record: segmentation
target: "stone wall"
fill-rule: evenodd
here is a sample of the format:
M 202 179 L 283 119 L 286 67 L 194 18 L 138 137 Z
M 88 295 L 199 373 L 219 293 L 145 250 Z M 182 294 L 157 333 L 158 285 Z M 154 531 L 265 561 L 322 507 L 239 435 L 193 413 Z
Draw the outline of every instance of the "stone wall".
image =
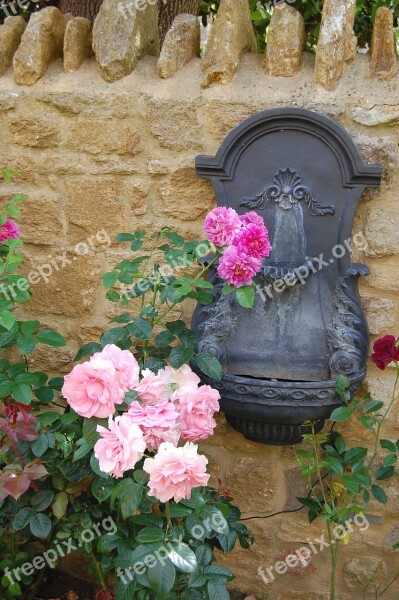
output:
M 23 313 L 61 331 L 68 338 L 68 347 L 35 352 L 31 364 L 59 374 L 70 371 L 75 352 L 82 343 L 96 339 L 116 310 L 106 298 L 99 276 L 124 257 L 124 252 L 113 241 L 117 232 L 144 228 L 151 231 L 168 224 L 187 236 L 201 235 L 203 216 L 215 205 L 211 185 L 195 176 L 194 159 L 198 153 L 214 154 L 227 132 L 260 109 L 300 106 L 331 116 L 351 133 L 366 161 L 384 164 L 382 188 L 366 192 L 358 210 L 354 232 L 363 231 L 368 243 L 366 251 L 358 250 L 354 258 L 369 265 L 371 273 L 361 289 L 372 337 L 399 331 L 399 206 L 397 196 L 399 181 L 399 78 L 370 80 L 370 57 L 362 55 L 344 71 L 335 89 L 329 91 L 314 82 L 314 57 L 305 53 L 301 71 L 290 77 L 276 77 L 266 72 L 260 55 L 250 54 L 242 56 L 235 76 L 229 83 L 203 88 L 202 59 L 194 58 L 171 78 L 159 79 L 156 57 L 144 56 L 131 74 L 111 84 L 103 80 L 94 58 L 87 58 L 77 72 L 64 74 L 62 60 L 53 61 L 41 79 L 32 87 L 16 85 L 11 68 L 0 79 L 0 168 L 16 167 L 22 176 L 12 188 L 0 187 L 0 198 L 6 198 L 11 190 L 26 193 L 30 200 L 23 206 L 22 235 L 26 243 L 27 267 L 34 297 Z M 266 586 L 258 575 L 258 566 L 266 568 L 324 532 L 320 522 L 309 525 L 304 511 L 248 521 L 257 540 L 249 551 L 237 550 L 225 561 L 237 574 L 231 589 L 265 600 L 328 600 L 329 551 L 314 556 L 309 565 L 291 570 Z M 295 461 L 293 448 L 268 447 L 251 443 L 228 427 L 221 416 L 217 433 L 203 448 L 209 456 L 214 477 L 222 478 L 246 517 L 259 516 L 297 507 L 296 496 L 306 495 Z M 363 532 L 356 530 L 343 550 L 339 571 L 339 600 L 362 598 L 361 586 L 374 570 L 386 580 L 398 570 L 397 556 L 388 550 L 399 537 L 397 514 L 399 491 L 397 484 L 387 485 L 390 501 L 386 509 L 372 503 L 370 528 Z M 387 402 L 395 375 L 389 367 L 383 375 L 370 365 L 366 386 L 380 399 Z M 342 427 L 351 444 L 367 444 L 370 436 L 354 424 Z M 384 437 L 398 438 L 398 402 L 385 429 Z M 192 305 L 184 308 L 183 317 L 189 321 Z M 392 592 L 383 597 L 392 600 L 397 596 Z

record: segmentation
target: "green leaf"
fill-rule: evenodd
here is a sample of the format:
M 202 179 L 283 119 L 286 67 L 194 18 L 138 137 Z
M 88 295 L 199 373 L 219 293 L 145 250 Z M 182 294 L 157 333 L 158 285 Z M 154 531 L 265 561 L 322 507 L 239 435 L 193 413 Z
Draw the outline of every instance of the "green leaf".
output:
M 29 335 L 35 332 L 40 325 L 40 321 L 36 320 L 31 320 L 29 321 L 21 322 L 20 326 L 21 332 L 21 333 L 25 335 Z
M 139 339 L 146 340 L 150 338 L 152 333 L 152 326 L 150 322 L 146 320 L 141 317 L 138 317 L 132 322 L 127 325 L 130 334 Z
M 5 380 L 1 382 L 0 383 L 0 398 L 4 398 L 10 394 L 14 386 L 14 382 L 10 380 Z
M 105 480 L 101 478 L 95 478 L 92 484 L 92 492 L 94 496 L 100 503 L 108 499 L 111 495 L 114 489 L 115 485 L 114 481 L 112 479 L 108 480 Z
M 37 415 L 37 418 L 42 426 L 50 426 L 58 420 L 60 419 L 61 415 L 58 413 L 54 411 L 49 411 L 47 412 L 43 412 Z
M 228 553 L 232 551 L 234 547 L 236 542 L 237 536 L 236 532 L 234 530 L 230 530 L 227 534 L 222 534 L 224 533 L 219 534 L 217 537 L 224 552 Z
M 42 490 L 35 493 L 31 499 L 31 505 L 35 511 L 43 511 L 50 506 L 53 500 L 54 496 L 54 492 L 51 490 Z
M 225 584 L 221 582 L 217 581 L 208 581 L 207 586 L 207 591 L 209 600 L 230 600 L 230 595 Z
M 12 394 L 13 398 L 18 402 L 28 405 L 30 404 L 33 396 L 32 390 L 30 386 L 26 384 L 18 384 L 13 387 Z
M 336 381 L 335 388 L 338 394 L 343 400 L 347 401 L 348 397 L 348 391 L 350 387 L 350 382 L 347 376 L 341 374 L 341 375 L 338 376 Z
M 45 386 L 35 389 L 35 395 L 38 400 L 43 403 L 47 404 L 51 402 L 53 400 L 54 396 L 54 392 L 51 388 L 47 386 Z
M 209 353 L 202 352 L 195 355 L 195 361 L 198 366 L 203 373 L 212 379 L 219 381 L 221 380 L 223 375 L 222 366 L 218 359 L 213 355 Z
M 50 329 L 45 329 L 38 332 L 36 336 L 38 342 L 54 347 L 60 347 L 66 345 L 66 341 L 64 337 L 60 334 Z
M 223 296 L 226 296 L 233 292 L 236 289 L 235 286 L 227 284 L 226 283 L 222 289 L 222 292 Z
M 210 565 L 204 568 L 204 574 L 209 575 L 219 576 L 230 580 L 234 578 L 234 576 L 232 572 L 227 568 L 220 565 Z
M 164 534 L 163 530 L 157 527 L 146 527 L 140 531 L 135 537 L 136 541 L 143 543 L 150 543 L 164 540 Z
M 390 466 L 386 467 L 382 466 L 377 470 L 376 475 L 376 480 L 383 481 L 381 480 L 386 480 L 390 478 L 394 475 L 395 471 L 393 466 Z
M 371 489 L 372 494 L 376 500 L 382 504 L 386 504 L 388 500 L 387 496 L 384 490 L 380 486 L 374 485 L 373 485 Z
M 144 239 L 147 232 L 143 231 L 136 231 L 134 234 L 134 241 L 131 242 L 131 250 L 135 252 L 142 248 Z
M 101 335 L 101 342 L 102 348 L 109 344 L 115 344 L 123 338 L 126 337 L 128 332 L 126 327 L 114 327 Z
M 96 342 L 90 342 L 88 343 L 83 345 L 79 350 L 74 358 L 75 362 L 79 360 L 83 357 L 88 355 L 92 355 L 96 352 L 100 352 L 102 348 L 100 344 Z
M 170 358 L 170 363 L 172 367 L 176 369 L 180 368 L 183 364 L 187 363 L 193 355 L 194 351 L 193 348 L 188 347 L 178 346 L 171 351 Z
M 149 569 L 147 573 L 148 579 L 152 589 L 155 593 L 157 599 L 161 600 L 166 597 L 173 587 L 175 580 L 176 572 L 174 566 L 167 560 L 163 566 L 158 559 L 155 566 Z
M 396 463 L 397 459 L 397 455 L 395 454 L 390 454 L 386 456 L 385 456 L 383 460 L 383 466 L 386 467 L 392 466 Z
M 253 308 L 255 296 L 255 289 L 251 286 L 245 286 L 236 289 L 236 295 L 237 301 L 239 305 L 245 308 Z
M 97 424 L 107 428 L 108 423 L 107 419 L 85 418 L 83 422 L 82 429 L 82 433 L 83 437 L 91 448 L 93 448 L 95 444 L 101 436 L 97 432 Z
M 65 492 L 61 491 L 55 495 L 54 501 L 52 505 L 53 514 L 58 520 L 62 518 L 66 512 L 68 504 L 68 497 Z
M 29 523 L 31 532 L 34 536 L 40 539 L 46 539 L 50 533 L 52 525 L 51 520 L 46 514 L 42 513 L 37 513 L 32 516 Z
M 369 402 L 364 406 L 363 411 L 364 414 L 368 414 L 379 410 L 384 407 L 384 403 L 380 401 L 373 400 Z
M 334 421 L 339 422 L 343 422 L 351 418 L 353 412 L 351 408 L 352 407 L 345 406 L 341 406 L 333 411 L 330 417 L 331 420 Z
M 118 279 L 118 273 L 115 271 L 111 272 L 109 272 L 104 274 L 101 278 L 104 286 L 106 288 L 110 288 L 115 284 Z
M 168 557 L 178 570 L 184 573 L 190 573 L 194 572 L 197 568 L 197 558 L 194 552 L 185 544 L 180 542 L 179 543 L 171 542 L 168 545 Z
M 41 434 L 37 439 L 33 441 L 31 445 L 31 449 L 33 453 L 36 457 L 41 457 L 47 450 L 49 446 L 48 438 L 47 438 L 46 434 Z
M 30 507 L 25 507 L 18 510 L 12 522 L 12 529 L 15 531 L 19 531 L 25 528 L 28 524 L 34 513 Z
M 36 341 L 33 335 L 22 335 L 22 336 L 18 336 L 16 339 L 16 343 L 18 348 L 22 353 L 23 354 L 27 355 L 31 354 L 34 350 L 36 346 Z
M 0 325 L 4 327 L 5 329 L 10 330 L 13 326 L 16 320 L 16 318 L 13 313 L 7 310 L 3 310 L 1 311 L 0 312 Z
M 166 347 L 172 343 L 176 340 L 176 338 L 171 332 L 167 331 L 162 331 L 156 336 L 155 340 L 155 344 L 159 347 Z
M 82 438 L 77 441 L 77 445 L 78 447 L 74 453 L 73 458 L 73 462 L 75 462 L 79 460 L 85 456 L 92 450 L 93 446 L 90 445 L 85 438 Z
M 397 450 L 396 444 L 390 440 L 382 439 L 380 442 L 381 447 L 390 451 L 391 452 L 396 452 Z
M 133 579 L 130 581 L 128 572 L 124 577 L 126 584 L 123 580 L 119 580 L 116 586 L 115 591 L 115 600 L 131 600 L 136 597 L 135 594 L 137 583 L 135 579 Z
M 135 235 L 130 233 L 121 233 L 116 236 L 116 241 L 119 243 L 135 241 Z
M 332 455 L 326 455 L 325 458 L 328 464 L 330 469 L 333 473 L 342 474 L 344 473 L 344 466 L 340 460 L 336 457 Z
M 171 322 L 165 324 L 166 327 L 172 334 L 177 335 L 181 334 L 186 328 L 184 321 L 180 320 L 179 320 Z
M 350 493 L 358 493 L 360 490 L 360 485 L 358 481 L 352 476 L 348 475 L 343 475 L 342 478 L 342 482 Z
M 171 244 L 178 247 L 183 247 L 185 242 L 183 237 L 176 233 L 172 232 L 164 232 L 164 236 L 168 239 Z
M 140 504 L 142 498 L 143 490 L 143 485 L 130 481 L 128 485 L 124 487 L 120 495 L 120 504 L 121 512 L 123 519 L 129 518 L 138 508 Z

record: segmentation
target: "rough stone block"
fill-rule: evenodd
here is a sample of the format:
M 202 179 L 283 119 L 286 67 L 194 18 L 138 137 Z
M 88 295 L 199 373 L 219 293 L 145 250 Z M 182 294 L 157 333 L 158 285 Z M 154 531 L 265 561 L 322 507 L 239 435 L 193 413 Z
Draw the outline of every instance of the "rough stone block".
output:
M 399 266 L 397 257 L 391 256 L 393 257 L 388 257 L 382 261 L 378 258 L 373 258 L 369 259 L 368 264 L 371 272 L 367 280 L 367 284 L 376 289 L 383 291 L 390 291 L 395 292 L 399 291 Z
M 324 87 L 329 90 L 334 88 L 339 81 L 347 65 L 355 59 L 356 53 L 357 41 L 353 29 L 355 14 L 356 0 L 325 0 L 323 7 L 322 21 L 316 53 L 315 72 L 315 80 Z
M 361 107 L 355 107 L 352 111 L 352 116 L 354 121 L 363 125 L 369 126 L 388 125 L 397 125 L 399 122 L 399 105 L 385 105 L 383 106 L 375 106 L 369 109 L 365 109 Z
M 124 119 L 128 115 L 129 109 L 129 95 L 125 92 L 118 94 L 113 93 L 111 90 L 101 91 L 92 90 L 66 91 L 58 89 L 56 91 L 50 90 L 40 90 L 35 95 L 35 99 L 45 104 L 55 108 L 62 114 L 73 115 L 79 114 L 86 117 L 105 118 L 113 118 Z
M 26 22 L 22 16 L 10 16 L 5 19 L 4 24 L 0 26 L 0 76 L 11 66 L 14 55 L 19 45 L 26 26 Z
M 370 576 L 373 573 L 373 583 L 382 585 L 386 580 L 388 572 L 387 566 L 384 560 L 376 556 L 365 556 L 360 558 L 354 558 L 346 563 L 344 567 L 344 579 L 349 589 L 362 591 L 369 582 Z
M 95 155 L 115 153 L 121 155 L 133 155 L 138 152 L 140 141 L 140 137 L 136 130 L 133 129 L 125 123 L 100 120 L 78 120 L 70 129 L 68 142 L 73 149 L 80 152 L 85 152 Z
M 152 0 L 142 9 L 129 0 L 104 0 L 94 24 L 93 31 L 93 48 L 102 76 L 106 81 L 111 82 L 118 80 L 132 72 L 135 68 L 139 59 L 145 54 L 157 55 L 159 51 L 158 16 L 157 3 Z
M 105 232 L 109 237 L 110 243 L 115 241 L 116 235 L 122 231 L 126 222 L 126 218 L 120 182 L 111 179 L 92 177 L 94 178 L 68 178 L 65 185 L 66 190 L 65 207 L 65 212 L 68 225 L 68 239 L 71 243 L 78 244 L 96 236 L 100 232 Z
M 388 333 L 395 323 L 394 315 L 393 314 L 394 305 L 391 299 L 374 297 L 366 294 L 361 294 L 362 305 L 367 318 L 370 333 L 374 335 L 379 335 L 383 333 Z
M 170 29 L 167 33 L 163 44 L 160 57 L 157 64 L 158 72 L 161 77 L 165 79 L 171 77 L 194 57 L 199 57 L 200 53 L 200 23 L 196 16 L 188 14 L 180 14 L 175 19 Z
M 39 148 L 49 148 L 57 146 L 60 141 L 60 134 L 59 127 L 54 121 L 40 117 L 24 118 L 19 118 L 12 121 L 10 127 L 14 137 L 14 143 L 18 145 Z
M 194 221 L 202 217 L 213 207 L 215 202 L 211 185 L 207 181 L 199 179 L 195 173 L 194 167 L 186 166 L 175 171 L 170 177 L 168 181 L 160 189 L 161 201 L 160 208 L 165 215 L 183 221 Z
M 394 25 L 393 20 L 393 12 L 387 7 L 382 6 L 377 9 L 375 16 L 371 46 L 371 57 L 370 68 L 372 75 L 382 79 L 389 79 L 395 76 L 398 71 L 398 61 L 396 51 L 396 41 L 393 29 Z
M 263 63 L 264 67 L 270 75 L 289 77 L 293 75 L 299 71 L 301 67 L 306 38 L 304 20 L 301 14 L 292 7 L 285 3 L 278 5 L 274 8 L 269 28 L 266 48 Z
M 60 200 L 58 196 L 40 191 L 28 192 L 28 200 L 21 204 L 21 217 L 19 221 L 21 228 L 21 234 L 25 243 L 45 245 L 58 245 L 63 235 L 63 228 L 60 213 Z
M 92 45 L 92 26 L 90 20 L 82 17 L 76 17 L 68 22 L 66 27 L 64 41 L 64 48 L 63 52 L 64 58 L 64 70 L 67 72 L 73 72 L 78 70 L 85 59 L 93 54 Z
M 0 93 L 0 112 L 2 112 L 12 110 L 16 108 L 16 106 L 18 95 L 17 93 L 10 91 L 7 91 Z
M 202 150 L 203 132 L 197 117 L 197 106 L 195 102 L 179 100 L 171 102 L 169 99 L 157 98 L 149 100 L 146 110 L 146 116 L 149 122 L 152 134 L 158 138 L 161 147 L 176 150 Z
M 31 15 L 30 19 L 22 38 L 21 43 L 14 56 L 13 62 L 14 70 L 14 77 L 16 82 L 21 85 L 32 85 L 44 75 L 51 61 L 56 59 L 62 56 L 65 30 L 69 17 L 63 14 L 56 7 L 49 7 Z
M 238 68 L 241 56 L 246 51 L 257 52 L 257 46 L 247 0 L 221 0 L 216 19 L 212 27 L 203 61 L 204 77 L 202 87 L 208 87 L 214 84 L 227 82 L 232 79 Z
M 276 463 L 269 462 L 262 458 L 244 458 L 236 459 L 232 470 L 227 477 L 225 483 L 233 498 L 236 498 L 243 513 L 262 513 L 267 512 L 273 509 L 275 504 L 276 489 L 278 478 L 278 471 Z
M 367 212 L 364 232 L 367 242 L 366 254 L 369 256 L 382 256 L 399 254 L 399 232 L 398 228 L 399 208 L 397 205 L 396 190 L 395 190 L 392 204 L 376 205 L 374 204 L 369 207 Z

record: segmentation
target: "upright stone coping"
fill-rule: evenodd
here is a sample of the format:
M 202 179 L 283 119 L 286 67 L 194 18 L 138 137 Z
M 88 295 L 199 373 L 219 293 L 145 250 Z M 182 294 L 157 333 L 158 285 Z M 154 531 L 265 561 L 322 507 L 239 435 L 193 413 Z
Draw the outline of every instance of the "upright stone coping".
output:
M 61 13 L 56 7 L 49 7 L 31 15 L 29 22 L 23 34 L 20 46 L 16 52 L 13 61 L 15 82 L 21 85 L 33 85 L 37 80 L 41 78 L 46 71 L 51 61 L 61 57 L 63 52 L 63 44 L 66 25 L 70 17 Z
M 63 53 L 64 55 L 64 70 L 67 72 L 73 72 L 79 69 L 84 60 L 93 54 L 92 45 L 92 26 L 90 20 L 82 17 L 77 17 L 70 20 L 67 24 L 65 32 Z
M 301 68 L 306 39 L 304 19 L 300 13 L 292 7 L 284 3 L 285 4 L 275 6 L 269 27 L 267 44 L 262 65 L 270 75 L 289 77 L 298 72 Z
M 20 43 L 24 31 L 26 27 L 26 23 L 22 16 L 10 16 L 5 19 L 4 24 L 0 28 L 0 76 L 11 66 L 14 55 Z
M 393 29 L 393 13 L 386 7 L 379 7 L 376 13 L 373 31 L 371 47 L 371 60 L 370 67 L 372 75 L 382 79 L 389 79 L 395 76 L 398 71 L 398 60 L 396 52 L 396 44 Z
M 157 64 L 158 72 L 161 78 L 168 78 L 172 76 L 193 58 L 200 56 L 200 25 L 199 20 L 196 16 L 188 14 L 180 14 L 174 20 L 172 25 L 165 38 L 162 48 L 160 57 Z
M 246 51 L 257 52 L 257 44 L 253 29 L 249 8 L 247 0 L 222 0 L 213 26 L 211 30 L 206 51 L 203 60 L 204 77 L 202 87 L 208 87 L 216 83 L 225 83 L 231 80 L 236 72 L 242 55 Z
M 355 16 L 356 0 L 324 0 L 322 19 L 319 38 L 316 51 L 315 74 L 315 81 L 324 87 L 329 90 L 333 89 L 339 81 L 347 65 L 351 63 L 356 57 L 357 40 L 353 30 Z
M 131 73 L 135 68 L 140 58 L 145 54 L 158 55 L 159 53 L 158 14 L 157 2 L 153 0 L 147 0 L 143 10 L 138 2 L 134 3 L 130 0 L 104 0 L 94 24 L 93 31 L 93 48 L 102 76 L 106 81 L 111 82 L 118 80 Z

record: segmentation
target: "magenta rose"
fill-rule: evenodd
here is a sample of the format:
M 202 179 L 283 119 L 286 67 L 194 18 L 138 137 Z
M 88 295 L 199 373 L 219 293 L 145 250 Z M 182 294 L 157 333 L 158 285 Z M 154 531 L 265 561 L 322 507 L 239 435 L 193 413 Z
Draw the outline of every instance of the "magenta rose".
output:
M 115 404 L 122 404 L 125 394 L 124 390 L 119 385 L 116 369 L 111 361 L 93 357 L 90 361 L 75 366 L 69 375 L 65 376 L 64 384 L 62 389 L 62 393 L 73 410 L 82 417 L 91 418 L 91 417 L 106 418 L 114 414 L 115 410 Z
M 180 399 L 178 406 L 180 410 L 180 417 L 182 424 L 182 438 L 188 441 L 193 442 L 205 439 L 212 435 L 213 431 L 216 426 L 216 422 L 213 417 L 220 407 L 219 404 L 220 395 L 218 391 L 207 385 L 204 385 L 194 392 L 189 393 Z
M 162 502 L 166 502 L 174 498 L 175 502 L 179 502 L 183 499 L 189 499 L 193 488 L 207 485 L 210 476 L 206 473 L 207 457 L 197 454 L 198 446 L 187 442 L 185 446 L 177 448 L 171 443 L 165 442 L 160 445 L 157 455 L 153 458 L 147 458 L 144 462 L 143 469 L 151 476 L 148 483 L 149 489 L 149 494 L 157 498 Z
M 245 227 L 241 228 L 234 241 L 234 244 L 237 248 L 238 252 L 259 259 L 263 259 L 270 255 L 272 248 L 269 239 L 268 231 L 264 225 L 250 222 Z
M 376 340 L 373 345 L 373 354 L 371 355 L 371 359 L 379 369 L 384 370 L 391 362 L 395 362 L 399 361 L 399 345 L 398 347 L 399 340 L 392 335 L 388 335 Z
M 250 211 L 244 215 L 240 216 L 240 220 L 243 226 L 246 226 L 252 223 L 254 223 L 261 226 L 263 225 L 264 227 L 264 222 L 263 218 L 254 211 Z
M 20 231 L 18 226 L 13 220 L 7 219 L 4 224 L 0 228 L 0 244 L 8 239 L 17 239 L 20 235 Z
M 102 351 L 93 355 L 92 360 L 95 358 L 100 358 L 111 361 L 116 370 L 116 374 L 120 387 L 126 392 L 133 389 L 138 384 L 140 369 L 138 362 L 129 350 L 122 350 L 115 345 L 111 344 L 105 346 Z
M 247 285 L 251 285 L 252 281 L 255 276 L 261 269 L 262 263 L 260 259 L 249 256 L 246 254 L 238 251 L 237 247 L 231 245 L 224 253 L 219 262 L 218 273 L 221 278 L 226 280 L 229 284 L 238 288 Z
M 97 426 L 97 431 L 100 435 L 101 439 L 97 441 L 94 447 L 94 453 L 99 462 L 100 470 L 111 475 L 116 478 L 122 477 L 126 471 L 132 469 L 143 456 L 146 446 L 141 429 L 136 425 L 131 423 L 130 419 L 125 415 L 114 418 L 109 417 L 108 428 Z
M 204 227 L 208 240 L 219 247 L 224 247 L 230 245 L 233 241 L 241 226 L 241 222 L 239 217 L 235 210 L 231 208 L 222 207 L 218 207 L 209 212 L 205 220 Z

